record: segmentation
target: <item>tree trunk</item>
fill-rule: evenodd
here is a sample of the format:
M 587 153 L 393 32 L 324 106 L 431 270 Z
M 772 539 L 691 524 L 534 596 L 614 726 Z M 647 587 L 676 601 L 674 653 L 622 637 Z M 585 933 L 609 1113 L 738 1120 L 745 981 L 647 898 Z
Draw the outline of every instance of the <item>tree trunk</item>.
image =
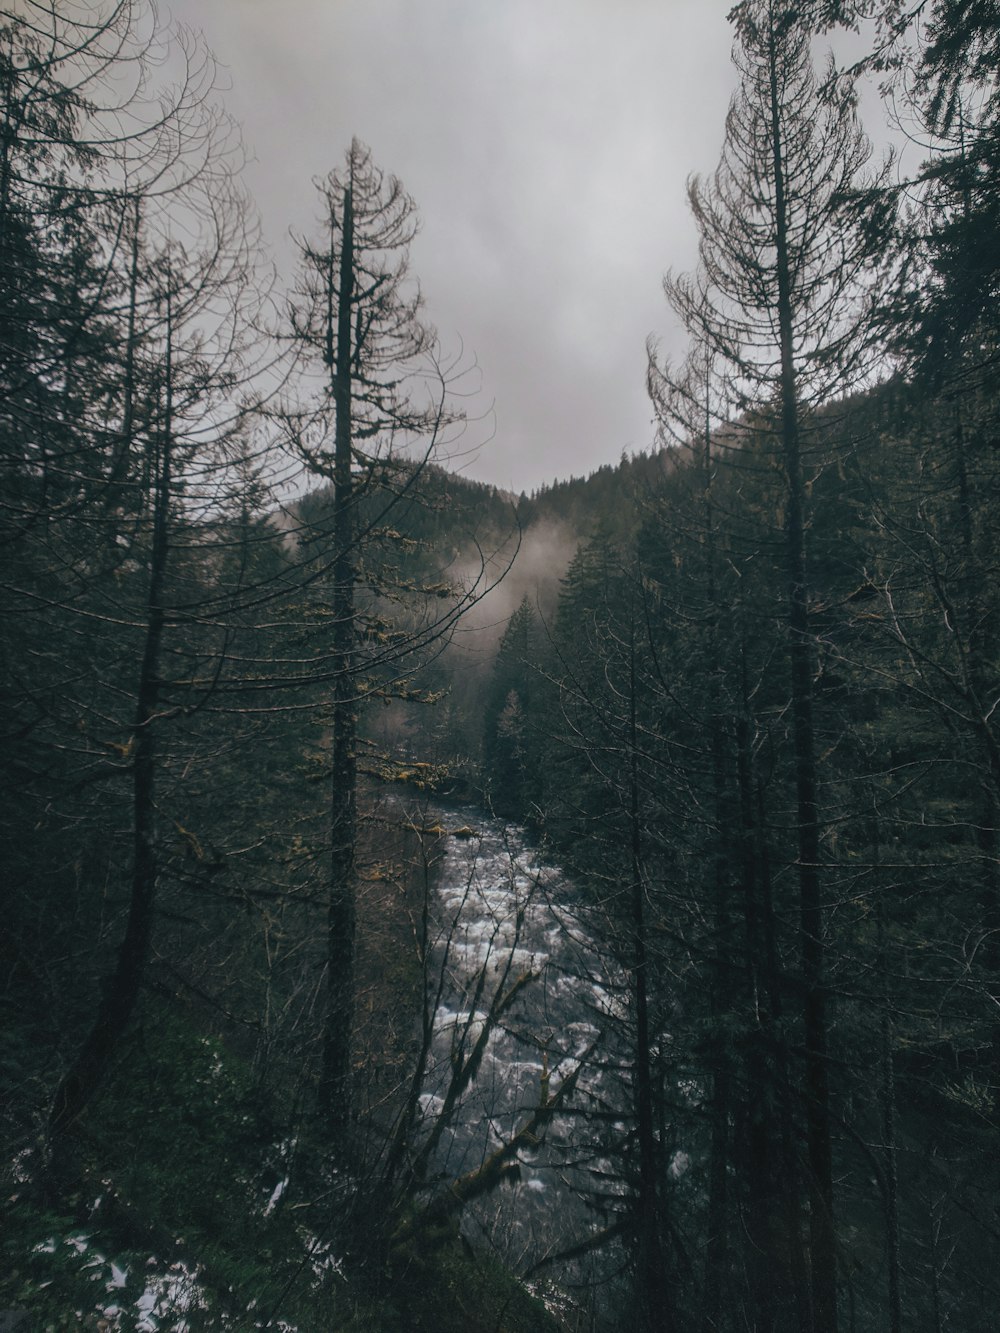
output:
M 776 266 L 781 369 L 780 389 L 781 435 L 787 482 L 785 544 L 788 585 L 788 624 L 797 804 L 799 889 L 805 1059 L 805 1092 L 809 1174 L 812 1317 L 814 1333 L 837 1333 L 836 1257 L 827 1058 L 827 1022 L 824 977 L 823 919 L 819 870 L 820 838 L 813 714 L 813 651 L 809 636 L 805 540 L 805 490 L 801 461 L 799 410 L 794 353 L 792 296 L 785 194 L 781 106 L 777 75 L 777 38 L 772 25 L 770 71 L 772 162 L 774 175 Z
M 327 993 L 320 1106 L 331 1134 L 346 1135 L 352 1119 L 351 1047 L 353 1030 L 356 903 L 357 764 L 356 759 L 357 706 L 354 673 L 356 572 L 352 419 L 352 323 L 354 280 L 354 227 L 352 191 L 345 191 L 336 311 L 336 348 L 332 347 L 334 324 L 332 306 L 334 267 L 332 255 L 329 276 L 331 307 L 326 325 L 336 413 L 334 471 L 334 547 L 332 605 L 333 619 L 332 760 L 330 884 L 328 906 Z
M 726 757 L 727 732 L 723 722 L 723 703 L 717 682 L 710 694 L 715 849 L 713 869 L 714 967 L 710 1006 L 714 1036 L 711 1045 L 712 1096 L 710 1113 L 711 1133 L 708 1210 L 701 1324 L 706 1333 L 719 1327 L 720 1313 L 729 1307 L 730 1269 L 729 1240 L 729 1170 L 731 1158 L 730 1126 L 732 1090 L 731 1039 L 727 1031 L 717 1029 L 731 1015 L 735 997 L 732 985 L 734 941 L 730 931 L 731 885 L 734 863 L 734 846 L 731 831 L 738 826 L 738 800 L 734 800 Z M 721 662 L 723 647 L 716 576 L 715 516 L 712 495 L 712 427 L 706 386 L 703 452 L 700 461 L 704 504 L 706 587 L 710 624 L 709 649 L 713 663 Z
M 894 1026 L 890 1008 L 888 951 L 886 933 L 886 915 L 883 885 L 876 878 L 877 974 L 882 982 L 881 1047 L 880 1055 L 882 1080 L 881 1097 L 884 1158 L 886 1254 L 889 1333 L 902 1333 L 902 1318 L 900 1264 L 900 1237 L 898 1207 L 898 1179 L 896 1149 L 896 1105 L 894 1059 Z M 872 856 L 877 876 L 880 860 L 880 836 L 877 816 L 873 816 L 871 835 Z
M 712 1096 L 710 1112 L 711 1124 L 711 1147 L 702 1327 L 707 1331 L 718 1328 L 719 1312 L 729 1306 L 729 1204 L 730 1122 L 732 1086 L 730 1038 L 725 1030 L 713 1036 L 711 1047 Z M 727 831 L 732 825 L 731 801 L 727 797 L 722 722 L 716 711 L 712 719 L 713 784 L 716 821 L 716 852 L 714 860 L 714 972 L 710 1008 L 714 1030 L 731 1015 L 732 993 L 733 942 L 729 926 L 730 900 L 731 842 Z
M 639 1145 L 638 1222 L 638 1280 L 642 1328 L 649 1333 L 668 1333 L 675 1327 L 664 1264 L 662 1244 L 654 1118 L 651 1044 L 648 997 L 649 987 L 645 908 L 645 877 L 643 871 L 637 725 L 637 689 L 633 616 L 630 621 L 629 666 L 629 814 L 632 885 L 633 991 L 636 1014 L 635 1081 L 635 1108 Z
M 748 1008 L 756 1020 L 747 1055 L 748 1119 L 747 1143 L 748 1237 L 752 1312 L 758 1331 L 808 1329 L 809 1293 L 800 1229 L 799 1192 L 800 1175 L 796 1152 L 787 1057 L 782 1029 L 783 1010 L 762 794 L 755 776 L 749 736 L 748 700 L 744 698 L 744 715 L 738 720 L 738 764 L 740 799 L 741 879 L 745 911 L 748 966 Z

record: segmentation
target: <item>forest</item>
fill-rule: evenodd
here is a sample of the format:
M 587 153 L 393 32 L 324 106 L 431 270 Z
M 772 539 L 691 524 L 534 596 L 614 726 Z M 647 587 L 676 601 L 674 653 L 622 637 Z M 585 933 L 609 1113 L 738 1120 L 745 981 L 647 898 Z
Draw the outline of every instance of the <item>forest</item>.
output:
M 690 350 L 674 361 L 650 338 L 645 367 L 656 443 L 593 474 L 515 497 L 450 470 L 468 368 L 441 347 L 408 264 L 418 205 L 357 138 L 314 188 L 316 228 L 296 240 L 296 272 L 274 273 L 241 174 L 242 145 L 199 39 L 164 25 L 147 0 L 27 0 L 0 11 L 0 842 L 2 853 L 0 1329 L 440 1333 L 992 1333 L 1000 1300 L 1000 614 L 996 518 L 1000 495 L 1000 7 L 995 0 L 744 0 L 730 13 L 737 80 L 718 163 L 691 163 L 698 265 L 664 277 L 665 317 L 680 321 Z M 860 81 L 877 84 L 915 152 L 911 171 L 873 151 L 858 117 Z M 824 57 L 829 41 L 853 28 L 867 47 L 849 69 Z

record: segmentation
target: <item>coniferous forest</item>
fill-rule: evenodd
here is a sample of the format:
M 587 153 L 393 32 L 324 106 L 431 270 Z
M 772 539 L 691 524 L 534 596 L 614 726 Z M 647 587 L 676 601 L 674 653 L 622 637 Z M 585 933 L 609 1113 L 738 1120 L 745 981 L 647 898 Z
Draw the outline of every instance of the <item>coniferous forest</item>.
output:
M 240 137 L 214 87 L 214 64 L 196 38 L 164 29 L 144 0 L 27 0 L 0 17 L 0 834 L 2 851 L 0 1328 L 48 1329 L 672 1333 L 990 1333 L 1000 1308 L 1000 617 L 996 520 L 1000 498 L 1000 9 L 995 0 L 741 0 L 730 14 L 737 81 L 718 162 L 690 164 L 698 265 L 664 279 L 664 314 L 687 332 L 685 360 L 646 351 L 656 446 L 594 473 L 515 498 L 448 469 L 463 426 L 462 365 L 441 349 L 408 264 L 418 205 L 358 138 L 315 184 L 315 221 L 289 274 L 272 272 L 241 177 Z M 921 153 L 908 175 L 872 150 L 858 118 L 857 80 L 877 81 Z M 850 70 L 823 63 L 824 42 L 864 17 L 870 44 Z

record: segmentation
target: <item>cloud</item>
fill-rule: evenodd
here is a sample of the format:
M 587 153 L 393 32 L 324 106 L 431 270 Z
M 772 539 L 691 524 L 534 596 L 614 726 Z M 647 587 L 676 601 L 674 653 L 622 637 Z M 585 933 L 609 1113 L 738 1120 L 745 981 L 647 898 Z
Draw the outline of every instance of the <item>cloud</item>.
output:
M 518 491 L 617 459 L 622 449 L 648 446 L 653 434 L 644 391 L 644 341 L 651 330 L 676 340 L 659 285 L 664 270 L 693 264 L 696 245 L 683 191 L 686 175 L 715 166 L 731 82 L 726 6 L 695 0 L 503 0 L 284 0 L 173 0 L 172 13 L 204 31 L 233 82 L 227 101 L 257 158 L 247 175 L 283 267 L 291 265 L 286 230 L 310 233 L 316 208 L 310 180 L 338 165 L 354 133 L 369 143 L 380 167 L 399 176 L 418 203 L 424 223 L 411 255 L 432 319 L 447 342 L 458 333 L 483 367 L 483 400 L 496 403 L 496 436 L 469 467 L 471 474 Z

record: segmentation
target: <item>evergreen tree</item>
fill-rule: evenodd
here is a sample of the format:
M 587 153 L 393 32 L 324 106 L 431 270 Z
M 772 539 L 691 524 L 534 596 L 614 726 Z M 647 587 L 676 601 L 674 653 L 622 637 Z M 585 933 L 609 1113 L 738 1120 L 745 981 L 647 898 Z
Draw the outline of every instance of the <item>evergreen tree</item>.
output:
M 542 778 L 539 731 L 541 723 L 539 705 L 542 695 L 540 630 L 531 604 L 526 595 L 508 622 L 499 644 L 485 701 L 482 745 L 483 783 L 490 806 L 498 814 L 522 820 L 530 818 L 541 809 Z
M 802 991 L 803 1099 L 807 1127 L 812 1325 L 816 1331 L 837 1328 L 836 1259 L 830 1108 L 822 862 L 822 819 L 815 733 L 815 645 L 809 621 L 810 592 L 806 537 L 810 524 L 809 493 L 825 462 L 810 416 L 823 404 L 869 374 L 878 292 L 875 237 L 887 219 L 875 208 L 861 225 L 844 207 L 866 183 L 861 175 L 871 152 L 857 124 L 851 90 L 842 87 L 824 103 L 819 96 L 805 33 L 793 8 L 768 0 L 737 6 L 735 58 L 742 84 L 731 106 L 721 164 L 707 186 L 694 181 L 689 195 L 700 232 L 700 270 L 695 278 L 667 280 L 667 295 L 695 339 L 727 366 L 730 389 L 764 439 L 771 438 L 784 483 L 785 628 L 794 761 Z
M 332 506 L 328 529 L 330 598 L 331 858 L 328 902 L 327 999 L 320 1100 L 331 1127 L 342 1134 L 352 1120 L 350 1081 L 354 994 L 358 764 L 358 713 L 366 638 L 387 645 L 386 630 L 369 624 L 357 602 L 359 585 L 379 576 L 371 567 L 375 533 L 395 504 L 394 483 L 409 491 L 422 464 L 456 418 L 445 403 L 446 382 L 435 357 L 435 334 L 422 320 L 420 291 L 408 280 L 408 250 L 417 226 L 415 206 L 398 181 L 376 167 L 367 148 L 354 139 L 341 170 L 332 173 L 318 186 L 324 214 L 320 243 L 301 243 L 301 283 L 289 306 L 290 334 L 297 351 L 304 391 L 313 377 L 315 397 L 285 414 L 286 428 L 310 471 L 333 482 Z M 377 517 L 361 508 L 364 500 L 374 501 Z
M 14 988 L 18 999 L 46 1014 L 74 1053 L 63 1070 L 48 1119 L 48 1147 L 73 1176 L 66 1152 L 133 1016 L 149 958 L 163 842 L 156 784 L 164 762 L 163 715 L 198 707 L 212 676 L 198 674 L 218 652 L 190 594 L 208 558 L 204 517 L 219 495 L 232 402 L 243 375 L 251 234 L 233 175 L 235 162 L 208 89 L 191 70 L 149 117 L 134 84 L 131 102 L 117 99 L 126 62 L 148 73 L 157 36 L 135 30 L 131 5 L 112 5 L 91 23 L 53 3 L 41 24 L 12 16 L 2 31 L 3 131 L 0 146 L 0 269 L 6 325 L 0 343 L 0 463 L 5 478 L 0 537 L 8 553 L 3 646 L 6 812 L 4 840 L 22 887 L 11 915 Z M 109 969 L 104 985 L 78 965 L 37 994 L 50 949 L 72 931 L 93 973 Z M 172 211 L 184 208 L 189 252 L 167 242 Z M 40 908 L 54 941 L 40 945 L 32 918 Z M 177 544 L 185 547 L 184 569 L 169 567 Z M 106 799 L 121 783 L 129 793 L 124 803 Z M 123 926 L 117 908 L 122 891 L 129 909 Z

